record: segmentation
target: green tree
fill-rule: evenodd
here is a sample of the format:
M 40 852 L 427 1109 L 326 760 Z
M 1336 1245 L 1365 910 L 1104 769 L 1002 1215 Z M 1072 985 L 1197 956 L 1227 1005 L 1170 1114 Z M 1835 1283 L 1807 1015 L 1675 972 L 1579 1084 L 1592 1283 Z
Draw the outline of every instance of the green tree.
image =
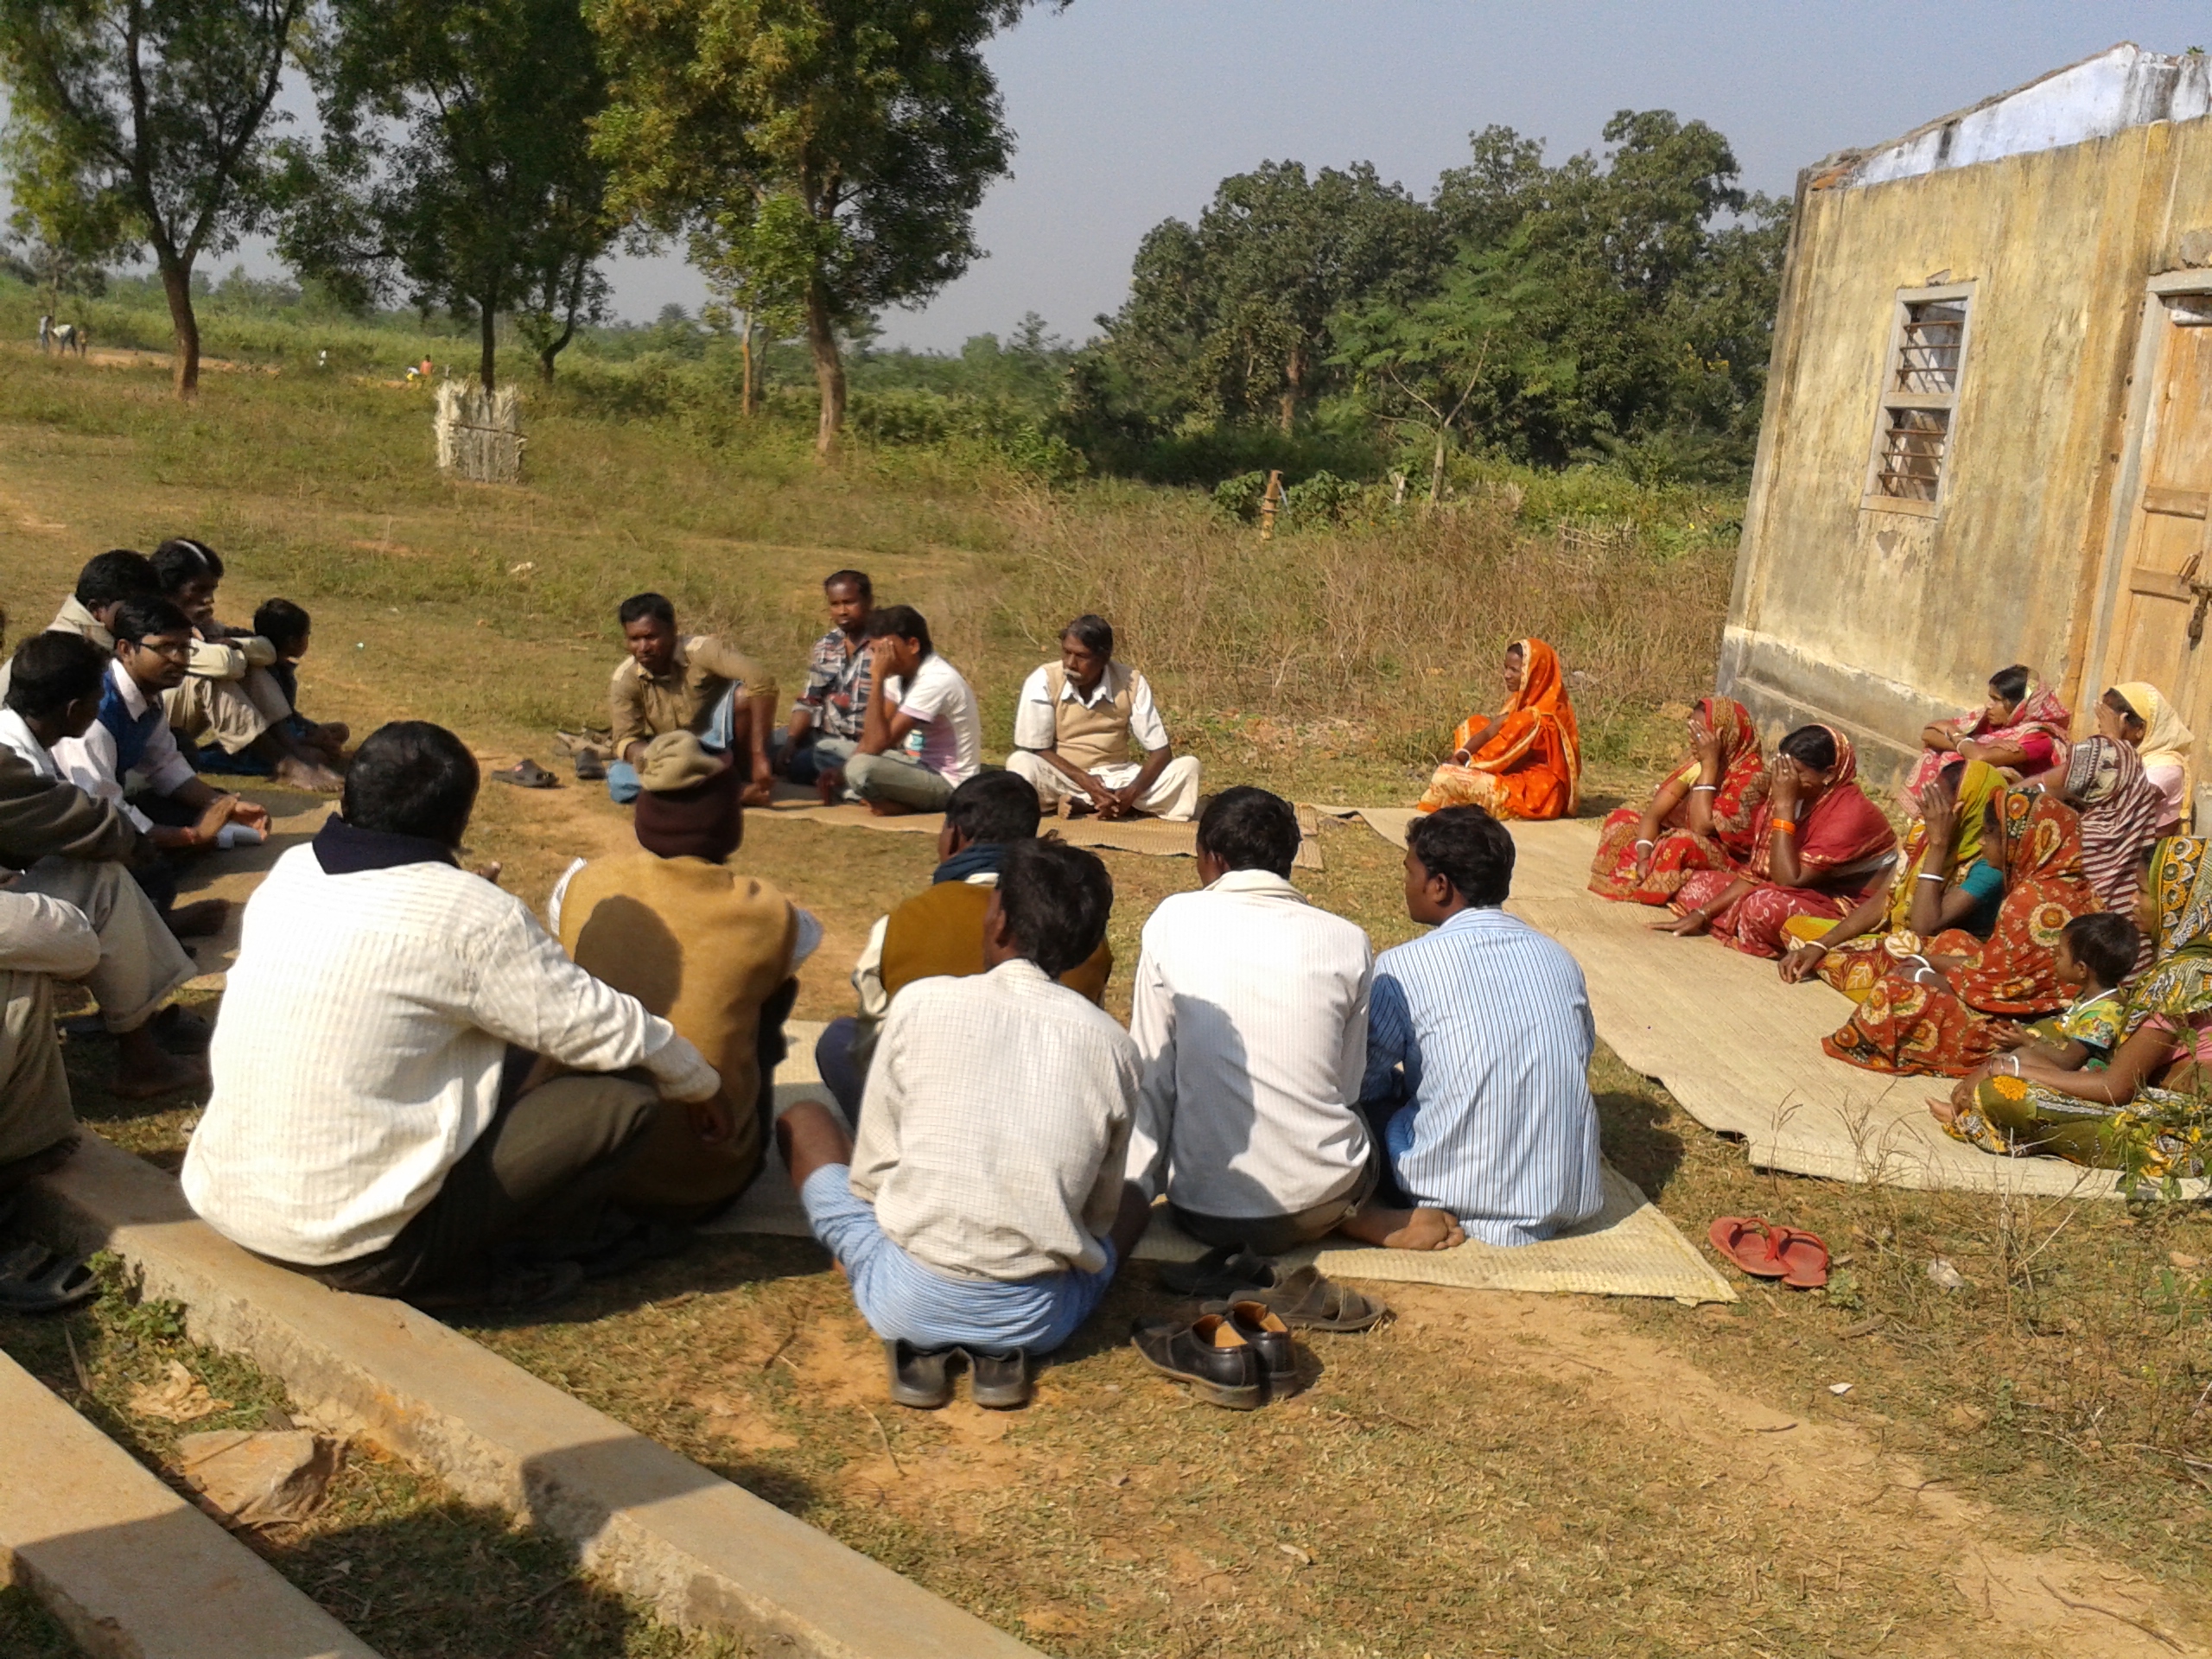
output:
M 597 267 L 617 229 L 605 207 L 606 170 L 592 152 L 590 123 L 605 108 L 606 83 L 577 0 L 331 0 L 309 61 L 325 133 L 319 146 L 290 148 L 290 190 L 279 248 L 296 267 L 365 299 L 380 297 L 397 280 L 413 304 L 476 318 L 481 385 L 495 385 L 498 317 L 510 312 L 547 381 L 579 324 L 604 315 L 608 286 Z
M 587 0 L 613 76 L 613 103 L 599 124 L 601 153 L 614 169 L 617 205 L 652 232 L 686 235 L 691 257 L 741 309 L 799 319 L 810 350 L 820 400 L 817 454 L 833 454 L 844 420 L 847 386 L 838 335 L 886 305 L 917 303 L 961 274 L 978 254 L 971 218 L 988 182 L 1007 172 L 1013 142 L 982 48 L 995 32 L 1016 22 L 1025 0 Z
M 309 0 L 0 0 L 0 79 L 7 88 L 10 117 L 0 148 L 22 222 L 50 244 L 89 264 L 149 251 L 158 270 L 173 322 L 175 390 L 187 398 L 197 392 L 201 342 L 192 297 L 194 269 L 202 255 L 224 253 L 264 221 L 273 167 L 267 129 L 285 63 Z
M 1130 297 L 1116 317 L 1103 320 L 1113 352 L 1170 416 L 1192 412 L 1230 420 L 1270 415 L 1287 433 L 1314 397 L 1335 347 L 1329 320 L 1346 306 L 1382 301 L 1402 305 L 1429 284 L 1443 250 L 1440 220 L 1399 185 L 1383 183 L 1368 163 L 1308 175 L 1302 164 L 1287 161 L 1224 179 L 1195 227 L 1172 218 L 1148 232 L 1135 257 Z

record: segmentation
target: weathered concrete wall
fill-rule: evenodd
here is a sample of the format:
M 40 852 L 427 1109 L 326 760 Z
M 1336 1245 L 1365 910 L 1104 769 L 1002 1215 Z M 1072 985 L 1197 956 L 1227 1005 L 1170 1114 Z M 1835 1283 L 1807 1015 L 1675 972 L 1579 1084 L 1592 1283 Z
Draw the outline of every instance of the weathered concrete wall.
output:
M 2148 276 L 2178 265 L 2181 234 L 2212 223 L 2212 118 L 2146 125 L 2083 143 L 1873 185 L 1802 188 L 1760 444 L 1722 661 L 1721 685 L 1746 702 L 1769 732 L 1820 718 L 1848 729 L 1876 778 L 1889 776 L 1912 753 L 1925 721 L 1979 703 L 1988 673 L 2014 660 L 2031 664 L 2076 706 L 2092 590 L 2111 523 L 2109 492 L 2120 459 L 2127 387 Z M 1897 291 L 1938 283 L 1974 284 L 1941 516 L 1862 508 Z

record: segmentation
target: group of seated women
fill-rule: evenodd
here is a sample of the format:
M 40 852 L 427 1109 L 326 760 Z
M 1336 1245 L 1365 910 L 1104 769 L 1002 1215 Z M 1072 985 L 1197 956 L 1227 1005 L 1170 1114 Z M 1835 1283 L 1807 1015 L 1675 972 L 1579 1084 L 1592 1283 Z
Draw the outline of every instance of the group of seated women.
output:
M 1859 787 L 1850 741 L 1830 726 L 1808 725 L 1786 734 L 1770 760 L 1744 707 L 1723 697 L 1704 698 L 1688 719 L 1689 754 L 1642 807 L 1623 806 L 1605 819 L 1589 887 L 1603 898 L 1666 908 L 1660 929 L 1777 961 L 1785 983 L 1821 978 L 1857 1006 L 1822 1047 L 1831 1057 L 1877 1072 L 1947 1076 L 1961 1081 L 1931 1111 L 1957 1139 L 1995 1154 L 2049 1154 L 2146 1179 L 2205 1173 L 2212 1158 L 2212 866 L 2205 842 L 2179 836 L 2190 733 L 2152 686 L 2116 685 L 2099 701 L 2096 734 L 2069 744 L 2070 712 L 2023 666 L 1994 676 L 1985 709 L 1929 726 L 1900 804 L 1904 837 Z M 1456 787 L 1488 757 L 1463 728 L 1460 754 L 1439 772 L 1430 794 Z M 1514 799 L 1510 773 L 1486 787 Z

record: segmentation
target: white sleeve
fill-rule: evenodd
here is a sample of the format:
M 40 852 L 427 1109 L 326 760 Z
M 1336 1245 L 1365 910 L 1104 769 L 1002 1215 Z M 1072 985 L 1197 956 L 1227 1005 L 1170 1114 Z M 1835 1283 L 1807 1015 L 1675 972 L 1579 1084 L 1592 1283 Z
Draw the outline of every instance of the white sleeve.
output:
M 1132 672 L 1130 734 L 1136 745 L 1147 753 L 1170 747 L 1169 735 L 1157 709 L 1148 681 L 1142 674 Z
M 172 728 L 165 720 L 157 722 L 149 736 L 137 770 L 145 776 L 149 786 L 156 793 L 166 797 L 195 779 L 195 772 L 179 750 Z
M 0 970 L 49 975 L 67 979 L 79 978 L 99 967 L 102 945 L 91 923 L 78 907 L 50 895 L 0 888 Z
M 1049 697 L 1048 664 L 1038 667 L 1026 679 L 1019 695 L 1013 732 L 1013 746 L 1018 749 L 1041 752 L 1054 749 L 1057 744 L 1056 712 Z
M 64 739 L 51 750 L 57 768 L 62 778 L 97 800 L 105 802 L 119 810 L 142 834 L 149 833 L 153 826 L 144 815 L 124 801 L 121 780 L 116 774 L 117 753 L 113 735 L 105 727 L 95 722 L 82 737 Z
M 904 1045 L 904 1014 L 911 1019 L 914 1003 L 903 1002 L 884 1025 L 866 1080 L 849 1174 L 849 1183 L 854 1196 L 872 1204 L 882 1181 L 899 1165 L 903 1103 L 902 1071 L 898 1057 Z
M 1151 1200 L 1161 1191 L 1168 1167 L 1176 1096 L 1173 999 L 1149 939 L 1141 953 L 1132 990 L 1130 1034 L 1136 1046 L 1143 1072 L 1129 1138 L 1126 1174 Z
M 887 914 L 875 921 L 851 976 L 858 998 L 859 1013 L 863 1020 L 881 1021 L 890 1002 L 881 978 L 881 963 L 889 918 Z
M 949 671 L 933 673 L 927 671 L 933 664 L 943 670 L 942 659 L 933 658 L 915 676 L 912 683 L 901 688 L 897 711 L 917 723 L 928 723 L 940 717 L 949 699 L 955 696 L 958 677 Z
M 1348 1009 L 1341 1040 L 1338 1078 L 1339 1099 L 1347 1105 L 1356 1105 L 1361 1098 L 1365 1078 L 1374 965 L 1371 946 L 1366 946 L 1353 1002 Z
M 795 941 L 789 969 L 794 974 L 819 948 L 824 935 L 823 925 L 812 912 L 803 906 L 792 905 L 797 925 Z
M 547 901 L 548 931 L 557 938 L 561 925 L 562 909 L 565 895 L 575 875 L 585 868 L 586 861 L 579 856 L 572 861 L 559 877 Z

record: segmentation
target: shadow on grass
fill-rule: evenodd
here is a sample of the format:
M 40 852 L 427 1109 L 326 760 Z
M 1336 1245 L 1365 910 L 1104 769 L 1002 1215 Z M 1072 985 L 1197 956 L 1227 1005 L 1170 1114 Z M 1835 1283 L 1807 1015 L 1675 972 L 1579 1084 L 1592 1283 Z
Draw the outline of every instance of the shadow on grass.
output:
M 1681 1136 L 1667 1125 L 1672 1112 L 1665 1101 L 1649 1094 L 1603 1089 L 1593 1093 L 1599 1120 L 1601 1144 L 1605 1156 L 1649 1197 L 1656 1200 L 1661 1196 L 1684 1160 L 1685 1148 Z

